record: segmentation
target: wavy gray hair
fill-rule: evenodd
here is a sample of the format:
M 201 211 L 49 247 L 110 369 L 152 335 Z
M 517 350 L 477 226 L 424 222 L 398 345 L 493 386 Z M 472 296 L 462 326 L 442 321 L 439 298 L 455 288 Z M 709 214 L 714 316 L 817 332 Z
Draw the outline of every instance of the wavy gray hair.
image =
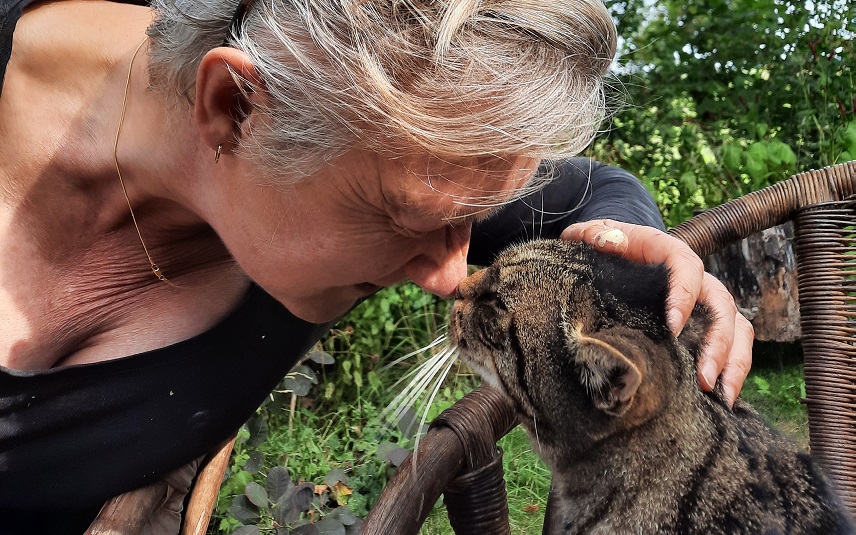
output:
M 398 155 L 420 151 L 454 161 L 465 162 L 491 156 L 523 155 L 554 159 L 575 155 L 591 141 L 605 115 L 604 78 L 615 54 L 616 33 L 613 21 L 599 0 L 255 0 L 236 34 L 228 36 L 228 44 L 248 54 L 270 99 L 254 108 L 240 150 L 257 158 L 273 175 L 308 173 L 347 150 L 357 148 Z M 152 38 L 150 80 L 152 87 L 191 102 L 199 61 L 208 51 L 222 44 L 237 3 L 232 0 L 153 0 L 157 15 L 147 34 Z

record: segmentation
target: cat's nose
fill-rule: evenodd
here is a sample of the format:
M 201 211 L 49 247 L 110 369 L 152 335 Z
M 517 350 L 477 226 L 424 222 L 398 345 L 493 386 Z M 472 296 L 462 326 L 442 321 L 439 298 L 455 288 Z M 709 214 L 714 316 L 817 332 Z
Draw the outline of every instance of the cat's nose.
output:
M 487 276 L 487 269 L 482 269 L 464 279 L 458 284 L 455 295 L 456 299 L 466 299 L 471 298 L 478 294 L 479 290 L 483 285 Z

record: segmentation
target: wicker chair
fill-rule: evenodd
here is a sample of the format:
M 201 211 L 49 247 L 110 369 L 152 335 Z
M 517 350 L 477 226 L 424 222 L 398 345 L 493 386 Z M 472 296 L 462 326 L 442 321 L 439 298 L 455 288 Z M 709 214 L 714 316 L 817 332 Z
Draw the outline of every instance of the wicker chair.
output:
M 838 488 L 848 508 L 856 514 L 856 316 L 856 161 L 804 173 L 767 188 L 731 201 L 694 218 L 669 231 L 703 257 L 753 233 L 790 220 L 794 222 L 810 439 L 812 453 Z M 388 484 L 363 526 L 363 535 L 415 535 L 436 502 L 443 494 L 452 526 L 457 534 L 510 534 L 501 456 L 495 442 L 516 425 L 516 417 L 507 400 L 488 388 L 481 386 L 438 417 L 421 443 L 417 463 L 406 461 Z M 204 534 L 232 444 L 226 445 L 201 473 L 198 483 L 188 509 L 182 534 Z M 116 526 L 129 526 L 145 512 L 139 509 L 157 504 L 164 491 L 155 485 L 111 500 L 88 533 L 134 533 L 133 527 L 117 531 Z

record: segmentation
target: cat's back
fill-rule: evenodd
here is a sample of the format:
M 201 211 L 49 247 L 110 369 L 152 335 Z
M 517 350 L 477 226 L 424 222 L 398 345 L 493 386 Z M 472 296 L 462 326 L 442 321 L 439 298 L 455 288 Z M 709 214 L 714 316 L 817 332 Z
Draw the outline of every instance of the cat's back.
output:
M 854 528 L 842 502 L 808 454 L 768 426 L 751 406 L 739 399 L 731 411 L 713 396 L 703 395 L 709 424 L 715 432 L 703 461 L 693 471 L 689 490 L 676 501 L 678 516 L 669 531 L 676 534 L 730 535 L 734 534 L 849 535 L 854 533 Z

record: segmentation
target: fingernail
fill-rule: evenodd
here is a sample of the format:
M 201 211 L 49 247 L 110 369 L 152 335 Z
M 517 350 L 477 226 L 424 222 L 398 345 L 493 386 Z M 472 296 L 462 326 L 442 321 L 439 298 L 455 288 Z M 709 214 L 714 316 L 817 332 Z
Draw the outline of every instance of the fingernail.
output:
M 677 309 L 671 308 L 667 313 L 667 323 L 670 329 L 671 329 L 675 336 L 679 336 L 682 330 L 682 325 L 681 325 L 683 318 L 681 313 Z
M 702 373 L 702 377 L 706 385 L 705 385 L 707 390 L 713 390 L 717 380 L 718 376 L 718 371 L 715 365 L 712 361 L 707 361 L 703 366 Z
M 594 244 L 599 247 L 604 248 L 608 245 L 616 249 L 625 244 L 627 238 L 623 231 L 617 228 L 609 228 L 596 234 L 593 239 Z

